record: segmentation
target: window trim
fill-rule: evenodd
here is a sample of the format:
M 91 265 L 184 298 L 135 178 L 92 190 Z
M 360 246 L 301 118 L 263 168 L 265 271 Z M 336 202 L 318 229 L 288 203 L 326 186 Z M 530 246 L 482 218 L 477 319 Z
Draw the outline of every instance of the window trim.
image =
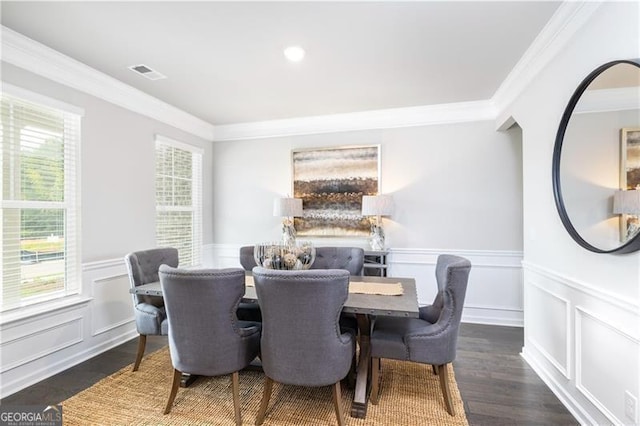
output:
M 65 269 L 65 289 L 45 295 L 34 295 L 30 303 L 23 303 L 7 309 L 0 304 L 0 325 L 60 309 L 78 303 L 78 299 L 88 300 L 83 294 L 82 278 L 81 243 L 81 168 L 82 120 L 85 114 L 85 109 L 5 82 L 1 80 L 2 93 L 20 100 L 35 104 L 40 107 L 54 109 L 62 112 L 65 117 L 65 133 L 66 131 L 66 114 L 73 115 L 73 119 L 77 121 L 77 135 L 74 141 L 74 162 L 73 171 L 66 167 L 63 171 L 66 178 L 70 177 L 69 173 L 73 173 L 74 189 L 73 197 L 68 197 L 68 186 L 65 184 L 65 202 L 49 201 L 2 200 L 0 208 L 33 208 L 32 205 L 41 208 L 49 207 L 56 208 L 62 208 L 68 212 L 72 212 L 74 219 L 72 224 L 66 223 L 67 230 L 73 231 L 74 237 L 73 246 L 69 250 L 74 254 Z
M 196 263 L 201 263 L 203 254 L 203 203 L 204 199 L 203 186 L 203 182 L 204 176 L 203 172 L 204 152 L 203 148 L 173 139 L 157 133 L 154 140 L 154 156 L 157 155 L 157 148 L 159 144 L 190 152 L 193 155 L 199 155 L 199 165 L 192 164 L 192 181 L 193 185 L 192 192 L 198 191 L 198 206 L 191 205 L 188 209 L 184 206 L 167 206 L 159 207 L 157 203 L 157 198 L 154 196 L 155 206 L 155 219 L 159 211 L 172 211 L 193 212 L 194 219 L 192 235 L 193 243 L 192 249 Z M 154 178 L 157 178 L 158 172 L 157 167 L 154 171 Z M 157 222 L 155 223 L 156 240 L 157 242 Z M 153 188 L 157 191 L 157 186 Z
M 2 92 L 12 96 L 17 97 L 30 102 L 39 104 L 43 106 L 60 110 L 69 113 L 84 117 L 86 111 L 82 108 L 38 93 L 1 81 L 2 88 Z

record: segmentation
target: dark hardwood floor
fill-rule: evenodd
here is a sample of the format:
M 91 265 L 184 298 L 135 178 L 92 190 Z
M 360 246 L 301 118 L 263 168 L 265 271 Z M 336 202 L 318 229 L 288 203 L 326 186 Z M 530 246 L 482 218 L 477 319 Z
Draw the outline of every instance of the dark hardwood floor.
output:
M 456 379 L 463 399 L 468 420 L 471 425 L 576 425 L 579 424 L 519 355 L 523 342 L 523 332 L 522 328 L 466 324 L 462 323 L 458 343 L 457 360 L 453 363 Z M 48 379 L 1 400 L 0 404 L 17 405 L 57 404 L 134 361 L 137 341 L 133 340 Z M 166 337 L 150 336 L 147 341 L 147 354 L 166 345 Z
M 520 355 L 523 344 L 523 328 L 505 327 L 470 324 L 461 324 L 458 343 L 457 358 L 454 362 L 454 370 L 465 408 L 468 420 L 471 425 L 497 426 L 502 425 L 579 425 L 575 419 L 524 360 Z

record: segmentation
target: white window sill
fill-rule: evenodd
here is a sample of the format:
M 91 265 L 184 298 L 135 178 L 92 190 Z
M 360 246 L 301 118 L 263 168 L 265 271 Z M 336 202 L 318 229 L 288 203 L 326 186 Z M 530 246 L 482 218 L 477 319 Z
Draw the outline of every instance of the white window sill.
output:
M 15 322 L 21 321 L 42 315 L 51 313 L 73 307 L 79 307 L 82 305 L 87 305 L 93 298 L 80 295 L 73 295 L 61 298 L 8 311 L 0 314 L 0 326 L 5 326 Z

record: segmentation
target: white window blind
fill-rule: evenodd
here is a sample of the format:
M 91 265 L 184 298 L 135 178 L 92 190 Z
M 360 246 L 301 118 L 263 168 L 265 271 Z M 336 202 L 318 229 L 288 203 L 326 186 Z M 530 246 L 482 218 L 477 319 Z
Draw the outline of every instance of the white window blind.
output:
M 162 247 L 174 247 L 179 250 L 180 266 L 196 265 L 201 263 L 202 239 L 202 151 L 197 148 L 159 136 L 156 136 L 156 228 L 157 246 Z
M 2 189 L 1 230 L 2 239 L 0 271 L 2 286 L 0 297 L 0 309 L 4 311 L 80 292 L 80 279 L 78 275 L 80 259 L 78 245 L 79 197 L 78 184 L 80 129 L 81 115 L 8 94 L 6 90 L 1 96 L 1 118 L 0 131 L 2 143 L 0 150 L 0 162 L 2 166 L 0 185 Z M 40 100 L 44 98 L 34 94 L 33 98 Z

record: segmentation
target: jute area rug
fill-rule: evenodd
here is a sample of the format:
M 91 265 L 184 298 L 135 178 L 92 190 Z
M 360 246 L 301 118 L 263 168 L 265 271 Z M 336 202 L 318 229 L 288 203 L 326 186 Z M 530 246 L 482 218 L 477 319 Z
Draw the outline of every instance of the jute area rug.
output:
M 145 357 L 137 373 L 128 366 L 63 402 L 63 421 L 65 425 L 235 425 L 230 377 L 198 378 L 189 388 L 180 388 L 170 414 L 162 415 L 169 393 L 173 371 L 167 347 Z M 382 386 L 378 405 L 369 404 L 366 419 L 356 419 L 349 416 L 354 391 L 342 386 L 342 401 L 347 425 L 379 425 L 383 426 L 416 425 L 468 425 L 460 395 L 452 369 L 449 369 L 452 395 L 456 416 L 447 415 L 437 379 L 429 365 L 383 360 Z M 264 425 L 337 425 L 330 388 L 308 388 L 275 384 Z M 240 395 L 243 424 L 254 425 L 262 394 L 264 375 L 259 371 L 241 371 L 240 376 Z

